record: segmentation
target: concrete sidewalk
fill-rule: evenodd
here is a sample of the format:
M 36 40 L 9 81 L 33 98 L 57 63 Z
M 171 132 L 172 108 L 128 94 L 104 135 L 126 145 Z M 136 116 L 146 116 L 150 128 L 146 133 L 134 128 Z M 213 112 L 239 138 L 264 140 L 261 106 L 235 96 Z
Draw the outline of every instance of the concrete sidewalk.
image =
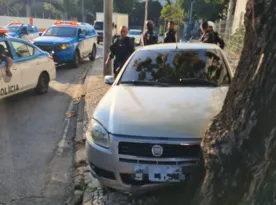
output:
M 82 97 L 79 102 L 78 117 L 77 124 L 77 128 L 75 140 L 76 141 L 75 152 L 76 150 L 75 159 L 75 166 L 74 195 L 74 199 L 71 204 L 80 205 L 96 205 L 100 204 L 105 205 L 105 204 L 109 205 L 113 204 L 120 205 L 131 205 L 154 204 L 155 198 L 149 197 L 139 196 L 139 198 L 135 198 L 129 195 L 124 194 L 115 192 L 109 189 L 103 188 L 95 178 L 90 174 L 85 153 L 85 134 L 87 125 L 97 105 L 101 99 L 111 86 L 104 84 L 103 69 L 103 58 L 98 58 L 93 64 L 91 68 L 88 72 L 85 81 L 83 89 Z

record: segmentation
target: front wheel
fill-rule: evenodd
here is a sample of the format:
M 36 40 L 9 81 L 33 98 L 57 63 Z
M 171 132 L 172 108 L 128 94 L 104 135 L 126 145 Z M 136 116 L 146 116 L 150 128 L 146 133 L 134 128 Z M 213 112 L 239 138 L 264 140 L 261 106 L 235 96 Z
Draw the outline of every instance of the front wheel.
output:
M 47 92 L 48 92 L 49 84 L 49 78 L 47 74 L 46 73 L 42 73 L 39 78 L 38 83 L 35 89 L 33 90 L 38 94 L 43 94 Z
M 96 57 L 96 55 L 97 49 L 95 45 L 93 45 L 93 48 L 91 53 L 89 57 L 90 61 L 94 61 Z
M 74 58 L 71 64 L 73 68 L 78 68 L 80 63 L 80 56 L 79 51 L 76 51 L 74 57 Z

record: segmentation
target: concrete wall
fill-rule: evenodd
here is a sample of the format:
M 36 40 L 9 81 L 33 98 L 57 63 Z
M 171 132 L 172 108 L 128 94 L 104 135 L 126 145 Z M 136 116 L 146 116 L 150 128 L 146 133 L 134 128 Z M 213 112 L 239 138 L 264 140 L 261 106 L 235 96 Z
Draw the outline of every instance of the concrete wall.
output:
M 242 24 L 243 26 L 244 20 L 244 15 L 246 11 L 246 8 L 247 0 L 236 0 L 236 5 L 234 15 L 232 19 L 233 19 L 232 29 L 232 33 L 233 33 L 238 29 L 239 29 Z
M 0 27 L 2 27 L 10 23 L 15 21 L 17 22 L 21 22 L 27 24 L 29 24 L 30 23 L 29 18 L 25 17 L 16 17 L 4 16 L 0 16 Z M 41 31 L 43 31 L 49 27 L 49 26 L 53 25 L 56 20 L 52 19 L 47 19 L 33 18 L 33 25 L 38 27 Z

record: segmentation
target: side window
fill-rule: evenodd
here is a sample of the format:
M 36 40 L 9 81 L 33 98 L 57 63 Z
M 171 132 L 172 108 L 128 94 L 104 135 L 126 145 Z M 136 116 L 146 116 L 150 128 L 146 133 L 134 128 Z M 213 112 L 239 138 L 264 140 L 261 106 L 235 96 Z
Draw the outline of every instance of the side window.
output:
M 28 33 L 33 33 L 33 28 L 32 27 L 28 27 Z
M 86 37 L 88 34 L 88 33 L 87 29 L 82 29 L 82 35 L 83 33 Z
M 33 54 L 31 54 L 29 49 L 27 45 L 23 43 L 14 41 L 11 41 L 14 48 L 16 52 L 17 57 L 22 58 L 31 56 Z M 33 50 L 32 52 L 34 52 Z
M 31 46 L 26 45 L 28 46 L 27 47 L 31 56 L 34 55 L 35 51 L 35 48 Z
M 0 53 L 1 51 L 0 55 L 4 55 L 12 58 L 12 56 L 8 45 L 6 41 L 0 41 Z
M 96 33 L 95 29 L 93 29 L 92 28 L 91 33 L 92 36 L 96 35 Z

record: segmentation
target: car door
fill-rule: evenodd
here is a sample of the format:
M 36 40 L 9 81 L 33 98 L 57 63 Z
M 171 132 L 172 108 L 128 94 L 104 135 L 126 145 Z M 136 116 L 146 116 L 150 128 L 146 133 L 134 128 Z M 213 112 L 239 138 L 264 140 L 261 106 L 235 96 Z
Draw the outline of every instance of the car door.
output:
M 11 40 L 11 43 L 15 51 L 15 56 L 14 60 L 19 66 L 21 70 L 22 76 L 22 86 L 23 90 L 30 89 L 36 86 L 38 77 L 40 73 L 38 66 L 40 66 L 40 63 L 39 58 L 36 57 L 35 52 L 35 48 L 29 44 L 25 42 L 21 41 Z
M 85 39 L 87 47 L 86 50 L 87 48 L 87 54 L 86 52 L 87 56 L 92 52 L 93 44 L 93 39 L 91 35 L 91 30 L 86 29 L 85 36 L 86 34 L 86 41 Z
M 82 34 L 82 29 L 79 29 L 78 31 L 78 35 L 77 39 L 78 37 L 78 42 L 79 46 L 78 47 L 80 52 L 80 56 L 82 59 L 85 55 L 86 51 L 85 39 L 79 37 L 79 34 Z
M 21 71 L 20 66 L 15 62 L 13 62 L 11 69 L 12 76 L 10 77 L 6 74 L 7 62 L 4 60 L 0 62 L 0 99 L 17 93 L 21 91 L 22 90 Z M 5 50 L 5 55 L 9 57 L 13 58 L 12 52 L 9 43 L 5 40 L 0 40 L 0 46 L 4 46 Z

